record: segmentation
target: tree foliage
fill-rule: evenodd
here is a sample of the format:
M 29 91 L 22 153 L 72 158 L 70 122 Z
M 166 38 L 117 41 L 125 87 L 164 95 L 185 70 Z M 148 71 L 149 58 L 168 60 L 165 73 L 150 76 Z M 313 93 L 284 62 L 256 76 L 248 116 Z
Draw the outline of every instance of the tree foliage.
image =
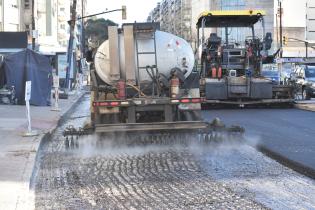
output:
M 85 28 L 85 36 L 88 41 L 89 45 L 97 45 L 91 47 L 96 47 L 98 46 L 104 41 L 108 39 L 108 26 L 113 26 L 117 25 L 116 23 L 110 20 L 106 20 L 103 18 L 99 18 L 101 19 L 89 19 L 86 21 Z

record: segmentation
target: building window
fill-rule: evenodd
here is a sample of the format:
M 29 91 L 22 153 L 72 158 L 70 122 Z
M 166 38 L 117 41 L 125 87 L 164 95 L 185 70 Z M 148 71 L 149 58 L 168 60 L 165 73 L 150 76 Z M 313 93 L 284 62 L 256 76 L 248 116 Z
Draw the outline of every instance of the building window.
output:
M 61 29 L 65 29 L 65 24 L 61 24 L 60 27 Z
M 65 12 L 65 8 L 61 7 L 60 10 L 61 12 Z
M 245 0 L 221 0 L 221 9 L 224 10 L 233 10 L 244 9 L 245 5 Z
M 26 9 L 30 9 L 30 0 L 24 0 L 24 8 Z
M 0 0 L 0 22 L 1 26 L 0 27 L 2 27 L 3 16 L 2 12 L 3 8 L 2 10 L 3 7 L 2 4 L 3 4 L 2 0 Z M 2 30 L 1 29 L 1 31 L 2 31 Z
M 18 8 L 19 3 L 18 0 L 17 0 L 13 2 L 12 2 L 11 6 L 14 8 Z

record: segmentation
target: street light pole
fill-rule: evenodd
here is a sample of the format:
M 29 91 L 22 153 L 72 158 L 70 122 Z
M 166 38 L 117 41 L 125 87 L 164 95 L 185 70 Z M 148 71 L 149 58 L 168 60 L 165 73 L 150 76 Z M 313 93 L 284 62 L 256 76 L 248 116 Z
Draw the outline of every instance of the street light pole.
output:
M 84 21 L 82 18 L 81 25 L 81 30 L 82 34 L 81 35 L 81 41 L 82 45 L 81 50 L 81 57 L 84 56 L 85 52 L 85 30 L 84 25 Z M 84 0 L 81 0 L 81 17 L 85 16 L 84 15 Z
M 116 9 L 102 12 L 94 14 L 81 17 L 76 18 L 78 19 L 73 19 L 69 21 L 68 22 L 82 19 L 92 17 L 99 15 L 113 12 L 117 11 L 121 11 L 123 12 L 122 15 L 123 18 L 121 19 L 126 19 L 125 15 L 126 16 L 125 12 L 126 14 L 126 7 L 124 6 L 120 9 Z
M 70 35 L 69 39 L 68 52 L 67 59 L 68 67 L 66 73 L 66 77 L 65 88 L 69 90 L 70 90 L 70 73 L 73 63 L 72 59 L 73 53 L 73 43 L 74 37 L 75 21 L 70 21 Z M 71 20 L 75 20 L 76 18 L 76 10 L 77 0 L 73 0 L 71 10 Z
M 311 43 L 310 43 L 306 40 L 296 39 L 298 38 L 292 38 L 288 37 L 287 39 L 293 41 L 301 42 L 305 44 L 305 50 L 306 50 L 305 54 L 305 58 L 308 58 L 308 47 L 309 47 L 313 48 Z

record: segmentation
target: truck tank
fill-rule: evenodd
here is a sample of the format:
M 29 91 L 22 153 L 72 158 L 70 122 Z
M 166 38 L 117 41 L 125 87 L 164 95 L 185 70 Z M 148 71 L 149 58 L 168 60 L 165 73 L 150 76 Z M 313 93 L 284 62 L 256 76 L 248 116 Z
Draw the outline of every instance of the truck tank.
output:
M 169 78 L 171 69 L 176 68 L 176 67 L 186 72 L 184 76 L 187 78 L 191 73 L 194 66 L 194 54 L 192 48 L 184 39 L 169 33 L 157 30 L 155 31 L 156 49 L 156 62 L 159 73 L 163 74 Z M 111 77 L 110 52 L 109 40 L 105 40 L 99 47 L 95 55 L 95 68 L 98 75 L 107 85 L 115 85 L 117 81 Z M 125 55 L 124 34 L 120 33 L 119 36 L 119 54 L 120 78 L 125 80 L 126 74 Z M 138 52 L 150 52 L 154 50 L 154 39 L 137 39 Z M 138 54 L 139 67 L 150 66 L 155 65 L 155 58 L 153 54 L 146 54 Z M 150 81 L 151 79 L 145 70 L 140 69 L 136 76 L 136 81 Z M 134 59 L 135 61 L 135 71 L 137 71 L 137 52 L 135 47 Z

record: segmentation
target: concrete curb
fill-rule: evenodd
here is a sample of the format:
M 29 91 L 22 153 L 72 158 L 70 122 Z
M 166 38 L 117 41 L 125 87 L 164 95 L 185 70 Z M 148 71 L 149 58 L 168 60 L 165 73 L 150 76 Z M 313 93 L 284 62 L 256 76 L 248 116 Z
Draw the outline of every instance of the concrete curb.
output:
M 315 104 L 294 104 L 294 106 L 295 108 L 308 111 L 315 112 Z
M 50 140 L 52 135 L 59 126 L 65 121 L 68 116 L 72 114 L 73 110 L 78 106 L 78 102 L 86 95 L 86 92 L 83 92 L 81 95 L 74 100 L 72 105 L 61 115 L 56 125 L 51 129 L 47 132 L 41 135 L 39 142 L 40 140 L 40 142 L 36 151 L 36 155 L 35 160 L 33 167 L 32 174 L 30 179 L 29 188 L 30 190 L 34 190 L 35 188 L 35 179 L 36 179 L 40 164 L 39 166 L 38 162 L 40 161 L 41 156 L 40 152 L 46 142 Z

